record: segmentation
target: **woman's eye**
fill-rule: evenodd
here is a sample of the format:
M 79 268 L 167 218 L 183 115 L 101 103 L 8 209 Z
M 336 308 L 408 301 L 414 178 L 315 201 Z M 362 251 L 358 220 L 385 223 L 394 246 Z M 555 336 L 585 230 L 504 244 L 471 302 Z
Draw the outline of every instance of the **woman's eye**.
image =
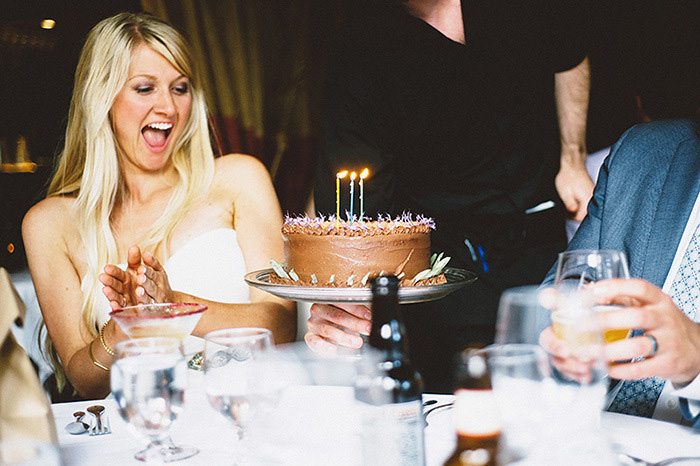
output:
M 137 86 L 135 89 L 137 93 L 141 94 L 145 94 L 149 92 L 153 89 L 151 86 Z
M 186 84 L 181 84 L 174 87 L 174 91 L 180 94 L 185 94 L 189 92 L 189 85 L 185 83 Z

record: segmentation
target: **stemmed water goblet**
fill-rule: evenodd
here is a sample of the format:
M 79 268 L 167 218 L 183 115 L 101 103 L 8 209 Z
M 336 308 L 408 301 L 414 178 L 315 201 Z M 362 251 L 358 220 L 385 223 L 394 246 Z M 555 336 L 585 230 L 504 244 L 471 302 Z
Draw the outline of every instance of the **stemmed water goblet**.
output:
M 205 336 L 204 359 L 203 363 L 205 392 L 212 407 L 232 423 L 236 430 L 239 441 L 236 464 L 246 463 L 250 462 L 248 443 L 248 428 L 264 411 L 273 409 L 280 394 L 282 386 L 280 380 L 282 375 L 275 370 L 275 356 L 272 335 L 269 330 L 260 328 L 237 328 L 212 331 Z
M 154 461 L 171 462 L 188 458 L 198 453 L 198 448 L 177 446 L 173 444 L 169 434 L 170 428 L 183 409 L 184 396 L 187 380 L 187 368 L 180 340 L 175 338 L 157 337 L 149 337 L 123 341 L 114 346 L 115 358 L 111 370 L 111 388 L 123 419 L 139 434 L 149 440 L 148 446 L 133 456 L 140 461 Z

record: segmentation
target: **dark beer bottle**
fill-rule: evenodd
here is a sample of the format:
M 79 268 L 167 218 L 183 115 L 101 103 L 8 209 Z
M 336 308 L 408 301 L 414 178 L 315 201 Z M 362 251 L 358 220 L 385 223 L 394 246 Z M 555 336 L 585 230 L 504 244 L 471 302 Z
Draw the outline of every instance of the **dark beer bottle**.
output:
M 485 352 L 475 349 L 469 349 L 462 352 L 458 373 L 458 387 L 455 392 L 455 418 L 457 434 L 457 445 L 455 450 L 445 463 L 446 466 L 494 466 L 498 464 L 498 450 L 501 433 L 501 421 L 492 390 L 488 361 Z
M 369 338 L 369 349 L 365 355 L 376 370 L 373 375 L 363 378 L 355 387 L 356 399 L 361 402 L 362 418 L 362 440 L 363 456 L 367 464 L 425 465 L 424 440 L 424 421 L 422 411 L 422 380 L 408 358 L 404 326 L 399 316 L 398 291 L 399 280 L 394 276 L 381 276 L 372 280 L 372 327 Z M 371 351 L 375 359 L 368 358 Z

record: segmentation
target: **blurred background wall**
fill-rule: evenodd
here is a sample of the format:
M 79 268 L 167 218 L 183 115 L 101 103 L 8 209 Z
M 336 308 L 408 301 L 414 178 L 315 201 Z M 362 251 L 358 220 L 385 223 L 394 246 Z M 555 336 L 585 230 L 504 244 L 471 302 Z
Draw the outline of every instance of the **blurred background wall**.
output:
M 326 63 L 347 11 L 359 4 L 351 0 L 178 0 L 42 1 L 0 0 L 0 157 L 0 265 L 14 271 L 26 267 L 20 232 L 21 220 L 26 210 L 43 196 L 46 183 L 63 140 L 74 71 L 85 35 L 98 21 L 119 11 L 148 11 L 170 21 L 189 38 L 204 75 L 211 116 L 222 153 L 241 152 L 256 156 L 269 168 L 284 212 L 303 212 L 311 193 L 319 122 L 319 107 Z M 636 122 L 635 90 L 640 79 L 660 75 L 671 66 L 689 67 L 697 65 L 697 50 L 691 58 L 685 42 L 694 41 L 700 28 L 697 0 L 622 0 L 614 2 L 595 2 L 596 20 L 591 36 L 592 91 L 589 118 L 588 147 L 590 153 L 613 143 L 623 131 Z M 56 21 L 52 29 L 41 29 L 44 18 Z M 668 83 L 662 79 L 651 87 L 667 91 Z M 695 35 L 684 33 L 695 29 Z

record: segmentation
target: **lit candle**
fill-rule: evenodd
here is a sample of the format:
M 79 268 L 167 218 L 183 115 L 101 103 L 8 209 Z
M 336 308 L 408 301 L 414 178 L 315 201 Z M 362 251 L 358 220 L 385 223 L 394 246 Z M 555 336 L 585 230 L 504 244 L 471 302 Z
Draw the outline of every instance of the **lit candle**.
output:
M 360 192 L 359 196 L 360 204 L 360 215 L 359 220 L 362 221 L 364 214 L 364 202 L 363 185 L 363 181 L 368 175 L 368 170 L 366 167 L 360 174 L 360 179 L 359 184 Z
M 354 224 L 353 223 L 354 211 L 353 207 L 354 201 L 354 179 L 355 181 L 357 175 L 355 171 L 351 173 L 350 190 L 350 225 Z
M 340 172 L 336 176 L 336 228 L 339 229 L 340 227 L 339 218 L 340 220 L 340 179 L 344 178 L 349 171 L 345 170 Z

